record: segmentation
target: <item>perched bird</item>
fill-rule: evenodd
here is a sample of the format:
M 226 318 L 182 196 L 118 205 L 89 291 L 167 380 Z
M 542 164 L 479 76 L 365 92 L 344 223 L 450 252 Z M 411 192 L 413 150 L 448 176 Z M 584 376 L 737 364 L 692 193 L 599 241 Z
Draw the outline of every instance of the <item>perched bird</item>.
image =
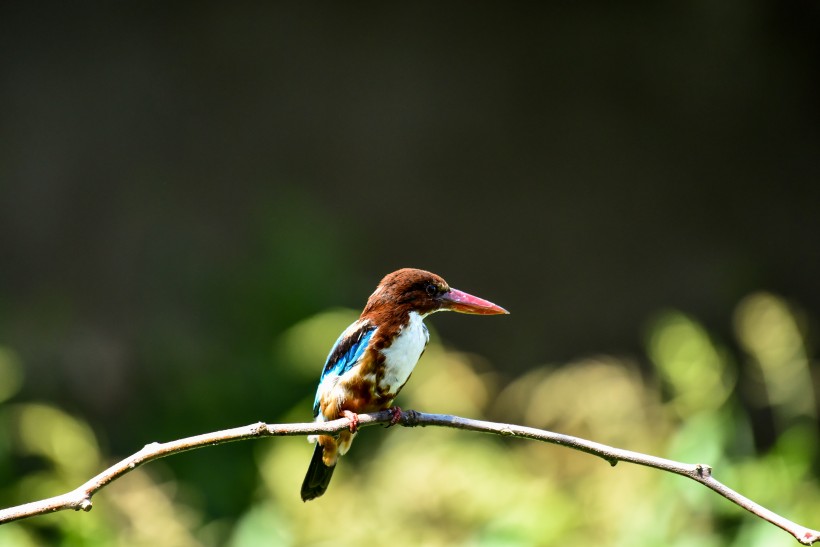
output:
M 405 268 L 386 275 L 369 298 L 360 317 L 342 333 L 330 351 L 322 372 L 313 407 L 315 422 L 330 421 L 344 416 L 351 420 L 349 431 L 342 431 L 338 436 L 320 435 L 308 437 L 317 444 L 300 492 L 304 502 L 320 496 L 326 491 L 339 456 L 347 452 L 356 433 L 358 414 L 390 409 L 394 399 L 407 381 L 429 340 L 429 333 L 423 321 L 426 316 L 439 311 L 454 311 L 462 313 L 487 315 L 508 314 L 506 310 L 490 302 L 449 287 L 443 278 L 433 273 L 417 269 Z M 399 418 L 401 410 L 393 406 L 395 421 Z

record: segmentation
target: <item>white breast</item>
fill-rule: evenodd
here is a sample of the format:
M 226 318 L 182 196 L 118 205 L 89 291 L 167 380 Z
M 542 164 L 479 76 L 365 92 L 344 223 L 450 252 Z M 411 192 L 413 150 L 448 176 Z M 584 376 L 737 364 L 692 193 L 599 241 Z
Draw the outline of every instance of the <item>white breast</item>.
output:
M 409 322 L 399 333 L 392 345 L 382 351 L 385 357 L 385 374 L 379 386 L 391 393 L 396 394 L 406 382 L 417 363 L 429 340 L 429 334 L 423 322 L 423 318 L 417 312 L 411 312 Z

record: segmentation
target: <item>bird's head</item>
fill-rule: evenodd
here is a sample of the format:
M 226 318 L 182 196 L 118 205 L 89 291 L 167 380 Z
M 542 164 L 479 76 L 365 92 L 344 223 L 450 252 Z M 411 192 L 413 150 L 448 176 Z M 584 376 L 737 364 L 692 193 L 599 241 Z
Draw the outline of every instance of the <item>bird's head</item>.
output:
M 433 273 L 419 269 L 405 268 L 391 273 L 384 277 L 374 292 L 370 297 L 363 313 L 364 315 L 390 309 L 402 309 L 416 312 L 423 316 L 439 311 L 453 311 L 461 313 L 489 315 L 510 313 L 504 309 L 488 301 L 450 287 L 443 278 Z

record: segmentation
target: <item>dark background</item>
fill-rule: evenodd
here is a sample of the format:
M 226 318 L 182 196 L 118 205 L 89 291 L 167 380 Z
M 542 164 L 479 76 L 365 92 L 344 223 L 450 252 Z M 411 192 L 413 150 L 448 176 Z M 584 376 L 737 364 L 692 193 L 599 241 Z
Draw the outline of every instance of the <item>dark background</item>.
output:
M 448 343 L 483 356 L 507 379 L 538 365 L 596 353 L 640 354 L 644 324 L 659 309 L 679 307 L 731 344 L 732 309 L 745 294 L 761 289 L 778 293 L 820 317 L 820 9 L 814 1 L 701 2 L 683 3 L 344 3 L 248 5 L 4 4 L 0 18 L 0 341 L 20 354 L 27 378 L 18 400 L 48 400 L 88 419 L 112 455 L 126 455 L 145 443 L 261 420 L 274 421 L 299 404 L 307 420 L 315 385 L 282 374 L 271 349 L 278 334 L 297 321 L 334 305 L 360 308 L 383 274 L 407 265 L 434 270 L 456 287 L 504 305 L 513 315 L 494 322 L 447 315 L 431 320 Z M 255 470 L 230 476 L 232 495 L 208 497 L 216 515 L 238 511 Z M 207 473 L 213 462 L 189 458 L 178 463 L 181 476 Z M 232 466 L 250 457 L 247 447 L 231 446 L 217 452 Z

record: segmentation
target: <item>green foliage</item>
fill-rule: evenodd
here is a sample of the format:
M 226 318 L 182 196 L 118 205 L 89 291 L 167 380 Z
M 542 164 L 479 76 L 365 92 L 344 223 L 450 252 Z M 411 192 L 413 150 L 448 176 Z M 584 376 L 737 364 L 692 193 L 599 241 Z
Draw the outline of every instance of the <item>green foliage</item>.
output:
M 121 545 L 319 545 L 389 543 L 395 545 L 581 545 L 593 541 L 608 545 L 737 546 L 794 545 L 793 539 L 706 489 L 677 476 L 622 463 L 614 468 L 594 457 L 552 445 L 437 428 L 380 430 L 365 429 L 341 464 L 326 496 L 304 505 L 299 499 L 299 486 L 312 449 L 302 438 L 282 438 L 250 443 L 257 478 L 242 513 L 234 519 L 209 516 L 201 485 L 181 479 L 162 462 L 135 471 L 98 493 L 90 514 L 58 513 L 0 527 L 0 544 Z M 503 384 L 489 363 L 444 345 L 436 335 L 399 401 L 403 407 L 507 421 L 555 430 L 617 446 L 684 461 L 711 463 L 718 478 L 756 501 L 796 521 L 816 527 L 820 493 L 815 463 L 818 454 L 816 405 L 801 312 L 774 294 L 756 293 L 739 303 L 734 318 L 736 341 L 742 352 L 733 352 L 692 317 L 674 309 L 661 312 L 648 324 L 644 338 L 651 375 L 630 357 L 596 356 L 561 365 L 544 365 Z M 50 404 L 27 402 L 0 406 L 0 468 L 5 479 L 1 498 L 8 505 L 68 491 L 98 472 L 108 460 L 87 423 Z M 309 318 L 286 330 L 272 347 L 279 377 L 295 383 L 312 381 L 326 348 L 356 313 L 332 309 Z M 21 384 L 23 366 L 10 348 L 0 348 L 0 396 L 10 398 Z M 752 414 L 771 414 L 774 432 L 770 444 L 754 439 Z M 282 420 L 305 421 L 313 394 L 307 392 Z M 199 462 L 214 461 L 216 448 L 196 452 Z M 229 476 L 236 471 L 221 465 L 220 472 Z

